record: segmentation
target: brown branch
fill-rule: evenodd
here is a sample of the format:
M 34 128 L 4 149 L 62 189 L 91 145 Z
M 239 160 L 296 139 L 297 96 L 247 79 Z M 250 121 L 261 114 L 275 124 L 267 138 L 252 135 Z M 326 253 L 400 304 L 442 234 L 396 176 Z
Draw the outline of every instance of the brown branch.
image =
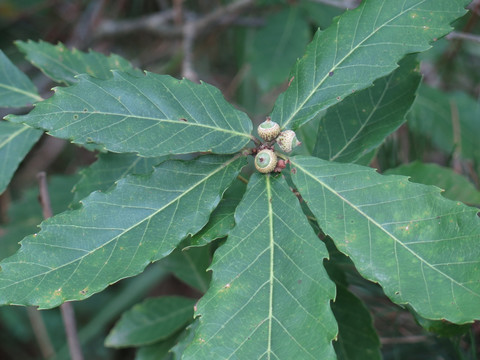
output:
M 50 339 L 44 322 L 40 311 L 33 307 L 27 307 L 27 312 L 33 332 L 40 349 L 43 358 L 47 359 L 55 356 L 55 351 Z
M 312 0 L 312 1 L 323 4 L 342 9 L 353 9 L 359 6 L 361 2 L 361 0 Z
M 174 10 L 167 10 L 155 14 L 141 17 L 131 20 L 124 20 L 118 21 L 108 20 L 104 20 L 99 24 L 94 37 L 121 36 L 132 33 L 143 31 L 166 37 L 182 37 L 182 32 L 181 28 L 176 28 L 169 25 L 170 21 L 174 18 L 175 14 Z
M 460 160 L 462 151 L 462 141 L 460 120 L 458 108 L 457 104 L 453 101 L 450 101 L 451 117 L 452 128 L 454 148 L 453 157 L 453 170 L 457 173 L 462 174 L 462 168 Z
M 479 35 L 469 34 L 471 33 L 459 32 L 454 31 L 452 32 L 446 36 L 447 39 L 452 40 L 465 40 L 480 43 L 480 37 Z
M 65 302 L 60 306 L 62 317 L 64 324 L 71 357 L 72 360 L 83 360 L 83 357 L 79 342 L 76 328 L 75 315 L 71 303 Z M 46 174 L 45 172 L 39 172 L 37 175 L 39 185 L 40 197 L 39 197 L 42 209 L 43 217 L 46 219 L 53 216 L 48 189 Z
M 429 338 L 428 336 L 422 335 L 411 335 L 409 336 L 404 336 L 396 338 L 392 338 L 382 337 L 381 336 L 380 341 L 382 345 L 393 344 L 409 344 L 422 343 L 428 340 Z
M 194 22 L 187 22 L 183 27 L 183 40 L 182 45 L 183 49 L 182 72 L 182 77 L 183 77 L 195 82 L 199 82 L 199 78 L 196 72 L 193 67 L 193 49 L 196 36 L 196 30 Z
M 88 45 L 89 40 L 94 29 L 100 22 L 103 12 L 108 0 L 102 0 L 90 3 L 82 13 L 74 27 L 70 39 L 66 43 L 68 47 L 75 47 L 79 49 L 85 49 Z
M 7 188 L 1 195 L 0 193 L 0 224 L 9 222 L 8 215 L 8 209 L 10 205 L 11 201 L 10 191 L 8 187 Z M 0 231 L 0 237 L 2 236 L 1 232 L 1 228 Z
M 178 27 L 182 25 L 183 21 L 183 0 L 173 0 L 174 20 L 175 25 Z
M 48 188 L 46 176 L 46 173 L 42 171 L 37 174 L 37 178 L 39 186 L 39 199 L 41 206 L 44 219 L 47 219 L 53 216 L 53 213 L 51 208 L 50 197 L 48 192 Z
M 229 23 L 234 21 L 239 15 L 239 14 L 253 5 L 256 0 L 239 0 L 222 7 L 217 8 L 210 13 L 201 17 L 182 9 L 182 0 L 175 0 L 173 9 L 131 20 L 115 21 L 109 20 L 105 20 L 98 26 L 95 37 L 118 36 L 143 31 L 170 38 L 182 38 L 182 48 L 183 52 L 182 69 L 182 76 L 193 81 L 198 82 L 198 76 L 193 66 L 193 50 L 196 39 L 201 35 L 208 32 L 216 25 Z M 187 21 L 182 21 L 185 19 L 190 19 Z
M 68 344 L 71 357 L 72 360 L 83 360 L 83 357 L 78 337 L 76 326 L 74 310 L 72 304 L 69 302 L 64 302 L 60 307 L 63 321 L 67 337 Z
M 103 20 L 99 25 L 96 31 L 95 37 L 116 36 L 122 36 L 126 34 L 143 31 L 165 37 L 174 38 L 182 37 L 191 30 L 185 29 L 185 26 L 193 26 L 192 30 L 196 37 L 209 31 L 213 26 L 232 22 L 237 18 L 239 14 L 254 5 L 255 0 L 239 0 L 224 6 L 218 8 L 210 13 L 200 17 L 196 14 L 189 12 L 183 11 L 183 18 L 196 19 L 186 22 L 181 26 L 177 26 L 171 25 L 172 20 L 175 19 L 177 12 L 173 9 L 150 15 L 130 20 L 115 21 L 111 20 Z
M 34 152 L 31 153 L 24 162 L 21 168 L 15 176 L 15 183 L 12 182 L 12 188 L 22 188 L 34 182 L 36 174 L 46 169 L 56 160 L 67 144 L 66 140 L 61 139 L 50 136 L 44 136 L 43 138 L 36 147 Z
M 254 4 L 256 0 L 239 0 L 222 7 L 220 7 L 215 10 L 214 11 L 195 21 L 195 27 L 198 33 L 202 33 L 207 31 L 212 26 L 216 24 L 224 24 L 232 22 L 240 13 L 246 10 Z

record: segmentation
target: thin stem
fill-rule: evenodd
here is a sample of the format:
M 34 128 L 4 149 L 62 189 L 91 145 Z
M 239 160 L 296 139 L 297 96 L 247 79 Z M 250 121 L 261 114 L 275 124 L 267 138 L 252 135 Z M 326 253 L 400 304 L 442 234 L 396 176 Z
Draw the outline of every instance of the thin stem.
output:
M 74 311 L 71 303 L 65 302 L 60 307 L 69 346 L 70 354 L 72 360 L 83 360 L 82 352 L 79 344 L 76 326 Z M 43 216 L 46 219 L 53 215 L 48 188 L 46 174 L 45 172 L 39 172 L 37 175 L 39 186 L 40 196 L 40 200 Z
M 312 0 L 315 2 L 323 4 L 342 9 L 351 9 L 355 8 L 360 4 L 361 0 Z
M 197 34 L 194 22 L 189 21 L 184 25 L 183 30 L 183 44 L 182 42 L 183 50 L 182 73 L 183 77 L 195 82 L 199 82 L 199 78 L 193 66 L 193 51 L 196 35 Z
M 458 39 L 459 40 L 465 40 L 480 43 L 480 36 L 468 33 L 462 32 L 456 32 L 454 31 L 447 35 L 446 38 L 450 40 Z
M 248 184 L 248 180 L 242 176 L 240 174 L 239 176 L 238 174 L 237 179 L 246 184 Z
M 424 341 L 428 340 L 428 336 L 422 335 L 412 335 L 410 336 L 406 336 L 399 338 L 388 337 L 384 337 L 380 338 L 380 341 L 382 345 L 393 344 L 412 344 L 426 342 Z
M 196 37 L 209 32 L 216 25 L 224 25 L 232 22 L 243 12 L 254 5 L 255 0 L 238 0 L 218 8 L 210 13 L 200 17 L 197 15 L 183 10 L 183 17 L 195 18 L 191 25 L 187 25 L 189 22 L 184 23 L 180 26 L 171 26 L 169 21 L 176 18 L 175 9 L 163 11 L 159 13 L 130 20 L 115 21 L 109 20 L 105 20 L 98 26 L 96 35 L 97 37 L 114 36 L 121 36 L 132 32 L 145 31 L 156 34 L 163 37 L 176 38 L 186 35 L 183 27 L 188 26 L 192 26 Z
M 475 335 L 473 324 L 470 328 L 469 333 L 470 338 L 471 348 L 472 359 L 475 359 L 477 355 L 477 349 Z
M 35 337 L 40 349 L 43 358 L 47 359 L 55 356 L 55 351 L 48 334 L 45 324 L 41 315 L 40 311 L 33 307 L 27 307 L 27 312 L 32 328 Z
M 83 360 L 83 355 L 81 350 L 76 327 L 74 310 L 72 304 L 69 302 L 64 302 L 60 307 L 63 321 L 67 337 L 68 344 L 71 357 L 72 360 Z
M 48 189 L 46 177 L 46 173 L 42 171 L 37 174 L 37 180 L 38 178 L 40 196 L 39 199 L 41 204 L 42 212 L 44 219 L 45 219 L 49 218 L 53 216 Z
M 255 143 L 256 146 L 258 146 L 262 145 L 261 141 L 254 136 L 252 135 L 250 135 L 251 140 Z

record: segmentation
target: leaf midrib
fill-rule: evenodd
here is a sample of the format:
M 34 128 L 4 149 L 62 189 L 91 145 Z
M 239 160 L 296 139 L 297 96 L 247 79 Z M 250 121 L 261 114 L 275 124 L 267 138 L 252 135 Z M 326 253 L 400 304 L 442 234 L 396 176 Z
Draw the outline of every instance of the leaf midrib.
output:
M 334 161 L 356 140 L 360 134 L 370 122 L 370 121 L 375 113 L 379 108 L 379 106 L 383 100 L 384 97 L 387 92 L 391 82 L 393 76 L 390 76 L 387 82 L 381 95 L 377 100 L 372 110 L 367 118 L 361 126 L 356 132 L 345 144 L 334 156 L 329 159 L 332 161 Z
M 41 101 L 44 99 L 43 98 L 35 93 L 24 90 L 21 89 L 16 87 L 10 86 L 6 84 L 2 83 L 0 83 L 0 87 L 13 92 L 19 93 L 26 96 L 31 98 L 35 101 Z
M 266 191 L 268 207 L 269 234 L 269 249 L 270 253 L 269 274 L 269 298 L 268 321 L 268 332 L 267 359 L 270 360 L 272 352 L 272 338 L 273 314 L 273 299 L 274 277 L 274 249 L 275 243 L 273 227 L 273 218 L 272 197 L 272 193 L 270 175 L 264 175 L 266 180 Z
M 3 142 L 0 143 L 0 149 L 11 142 L 14 138 L 18 136 L 25 131 L 32 128 L 26 125 L 22 125 L 24 126 L 20 129 L 12 133 L 8 136 L 6 138 Z
M 134 336 L 135 333 L 141 332 L 145 330 L 145 328 L 160 324 L 160 323 L 165 322 L 172 319 L 176 319 L 180 315 L 192 311 L 193 306 L 189 304 L 169 312 L 158 317 L 150 318 L 145 319 L 145 317 L 141 318 L 137 316 L 137 319 L 141 319 L 143 322 L 139 324 L 133 324 L 131 327 L 131 334 Z M 160 340 L 162 339 L 157 339 Z
M 35 52 L 39 53 L 49 60 L 52 63 L 56 64 L 56 65 L 61 67 L 72 75 L 74 75 L 70 77 L 74 79 L 75 75 L 78 75 L 83 74 L 70 67 L 64 62 L 59 61 L 58 59 L 48 54 L 42 49 L 39 52 L 37 48 Z M 57 78 L 55 74 L 51 77 L 55 76 L 56 78 L 54 80 L 68 84 L 70 82 L 66 79 Z M 32 64 L 38 67 L 40 67 L 40 66 L 36 64 L 35 59 L 29 55 L 28 59 Z M 41 69 L 43 73 L 50 77 L 51 76 L 47 75 L 47 71 L 42 67 Z M 59 51 L 63 51 L 66 49 L 61 47 L 60 46 Z M 82 59 L 77 59 L 81 62 L 82 62 Z M 52 72 L 49 70 L 50 75 Z
M 389 236 L 397 244 L 399 244 L 405 249 L 413 255 L 422 263 L 423 263 L 433 270 L 437 272 L 441 275 L 448 279 L 453 283 L 462 288 L 473 295 L 480 297 L 480 294 L 475 293 L 474 291 L 466 287 L 445 273 L 435 267 L 411 249 L 384 228 L 375 220 L 352 203 L 347 199 L 343 197 L 337 192 L 332 188 L 318 179 L 311 173 L 306 169 L 297 163 L 292 159 L 290 159 L 291 163 L 301 170 L 315 181 L 328 190 L 343 201 L 353 209 L 366 218 L 370 222 L 378 228 Z
M 313 88 L 304 100 L 300 104 L 294 112 L 290 116 L 287 121 L 282 124 L 281 128 L 283 129 L 287 127 L 294 118 L 310 99 L 316 92 L 321 85 L 330 77 L 330 73 L 335 71 L 342 63 L 365 42 L 378 32 L 381 29 L 387 25 L 394 20 L 411 10 L 427 1 L 428 0 L 424 0 L 420 2 L 401 12 L 387 21 L 377 28 L 370 34 L 361 41 L 353 48 L 338 62 L 328 71 L 326 71 L 326 75 L 321 79 L 317 85 L 313 87 Z M 340 16 L 337 26 L 339 26 L 341 18 Z M 365 7 L 363 4 L 362 12 Z
M 41 276 L 46 276 L 50 273 L 58 270 L 71 264 L 73 264 L 79 261 L 83 261 L 84 258 L 94 253 L 103 247 L 109 244 L 128 232 L 138 226 L 142 223 L 149 220 L 166 208 L 182 198 L 184 196 L 194 190 L 198 186 L 235 161 L 240 157 L 240 155 L 236 155 L 228 161 L 221 164 L 216 170 L 212 172 L 206 177 L 196 183 L 189 188 L 183 193 L 174 199 L 173 199 L 162 207 L 140 221 L 132 225 L 128 228 L 123 230 L 122 232 L 111 239 L 107 241 L 100 246 L 69 262 L 55 268 L 51 268 L 49 271 L 26 278 L 16 282 L 11 283 L 4 287 L 1 287 L 0 289 L 4 289 L 35 278 Z M 44 266 L 40 264 L 33 263 L 37 266 Z M 43 243 L 38 243 L 39 246 Z
M 164 122 L 168 123 L 181 124 L 185 126 L 194 126 L 201 127 L 214 130 L 214 131 L 223 132 L 236 135 L 245 137 L 251 140 L 251 136 L 249 133 L 245 133 L 226 129 L 196 122 L 184 121 L 180 120 L 164 119 L 153 117 L 137 115 L 131 115 L 119 113 L 101 112 L 97 111 L 93 112 L 84 112 L 80 110 L 78 111 L 66 111 L 46 113 L 41 113 L 41 118 L 48 117 L 49 115 L 76 114 L 101 115 L 110 116 L 114 116 L 123 117 L 124 119 L 129 118 L 145 120 L 151 120 L 156 121 L 159 123 Z M 63 127 L 60 127 L 54 130 L 57 132 L 63 130 L 71 126 L 84 121 L 84 119 L 80 119 L 70 123 Z

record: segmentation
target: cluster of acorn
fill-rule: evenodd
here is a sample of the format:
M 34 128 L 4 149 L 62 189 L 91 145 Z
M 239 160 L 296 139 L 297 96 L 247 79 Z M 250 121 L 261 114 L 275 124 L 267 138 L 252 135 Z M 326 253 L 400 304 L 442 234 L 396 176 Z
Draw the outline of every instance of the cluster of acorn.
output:
M 293 148 L 301 144 L 298 140 L 294 131 L 290 130 L 281 131 L 279 124 L 273 121 L 269 117 L 259 125 L 257 130 L 260 137 L 267 142 L 275 141 L 283 151 L 287 153 L 291 152 Z M 277 168 L 277 156 L 273 150 L 273 145 L 269 148 L 268 146 L 260 150 L 256 155 L 254 163 L 257 170 L 262 173 L 269 173 L 273 171 Z

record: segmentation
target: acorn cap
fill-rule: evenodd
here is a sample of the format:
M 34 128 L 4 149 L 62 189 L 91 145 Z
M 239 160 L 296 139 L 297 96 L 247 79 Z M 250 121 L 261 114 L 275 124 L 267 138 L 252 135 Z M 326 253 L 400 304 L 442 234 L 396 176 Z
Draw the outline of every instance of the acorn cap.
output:
M 276 141 L 281 149 L 285 152 L 287 153 L 291 152 L 294 147 L 301 145 L 301 143 L 297 138 L 295 132 L 292 130 L 286 130 L 282 132 L 281 132 L 279 136 L 277 137 Z
M 277 157 L 273 150 L 266 149 L 259 151 L 256 156 L 254 162 L 257 170 L 262 173 L 268 173 L 272 172 L 275 168 L 277 164 Z
M 258 126 L 257 131 L 259 135 L 262 139 L 266 141 L 270 141 L 276 138 L 280 132 L 280 128 L 279 124 L 273 121 L 268 117 L 266 121 L 263 122 Z

